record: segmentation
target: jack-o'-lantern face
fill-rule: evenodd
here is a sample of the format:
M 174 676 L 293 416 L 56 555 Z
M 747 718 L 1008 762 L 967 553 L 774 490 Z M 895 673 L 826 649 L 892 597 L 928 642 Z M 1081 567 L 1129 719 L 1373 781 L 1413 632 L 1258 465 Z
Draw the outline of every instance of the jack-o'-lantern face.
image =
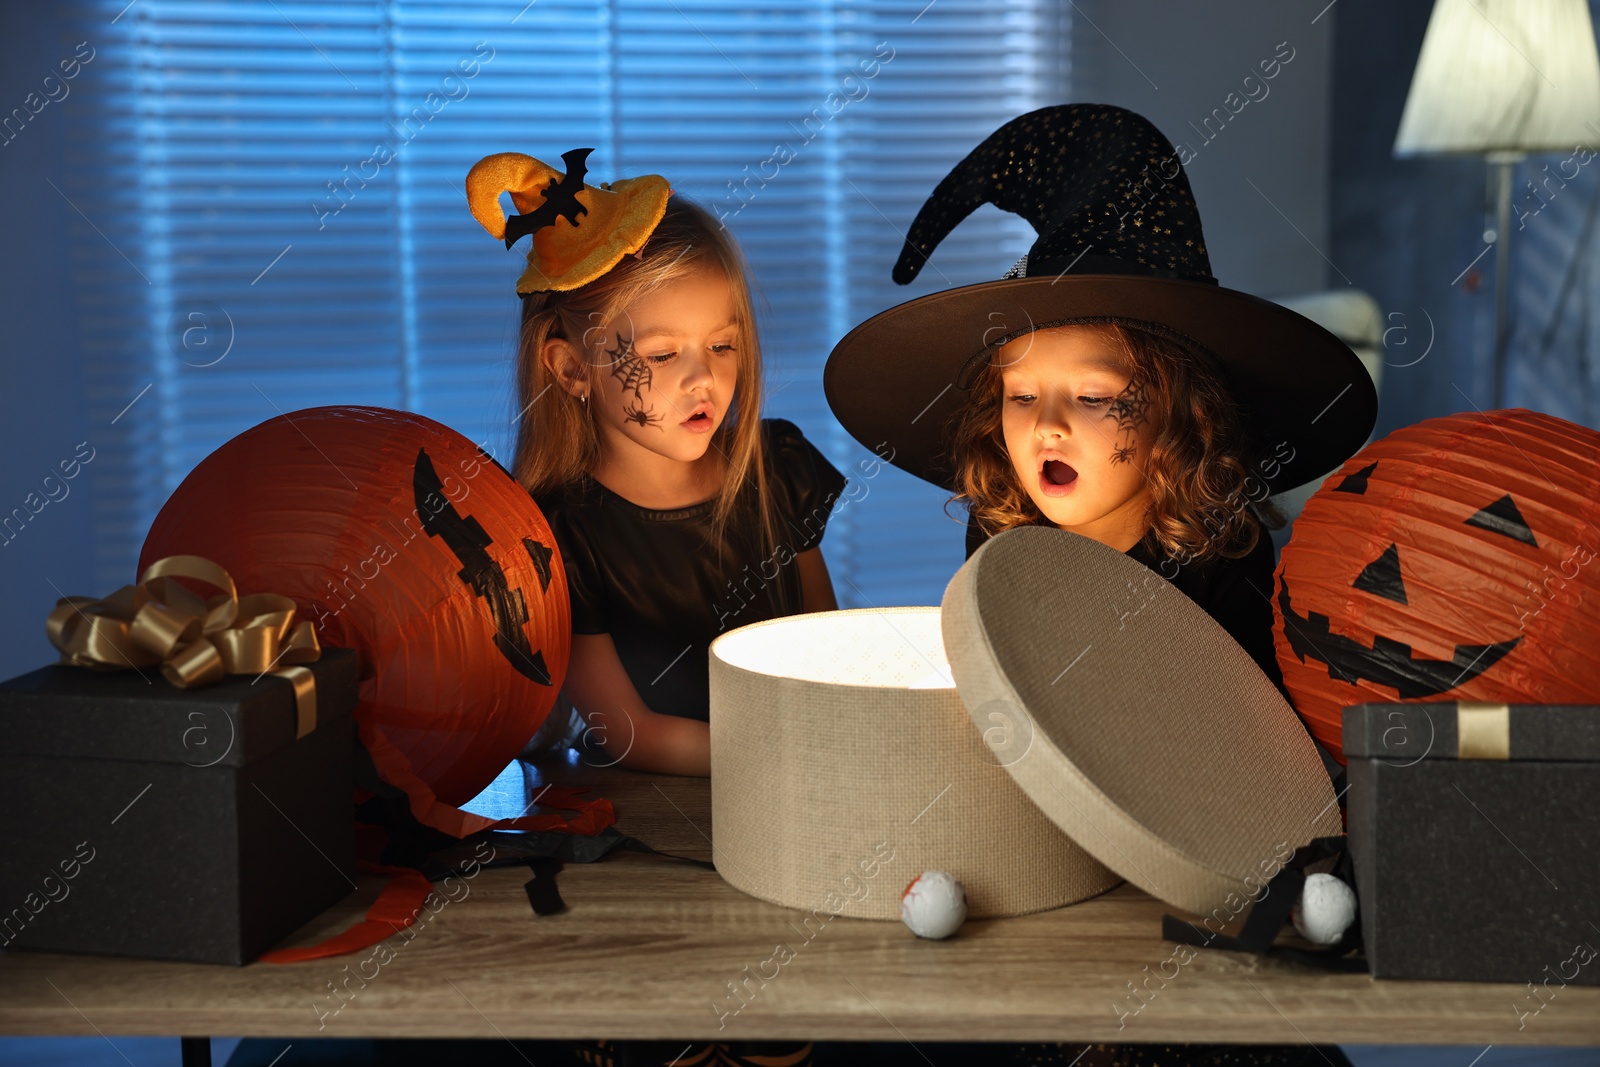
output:
M 1276 600 L 1278 656 L 1294 705 L 1315 737 L 1336 754 L 1341 751 L 1341 709 L 1365 702 L 1479 700 L 1514 703 L 1559 703 L 1592 697 L 1600 686 L 1600 656 L 1592 648 L 1600 613 L 1600 568 L 1587 566 L 1600 542 L 1594 483 L 1600 475 L 1600 434 L 1551 417 L 1520 410 L 1433 419 L 1393 434 L 1357 455 L 1308 502 L 1282 555 Z
M 1277 602 L 1286 622 L 1284 631 L 1291 649 L 1303 660 L 1308 657 L 1322 661 L 1333 679 L 1353 684 L 1365 681 L 1395 688 L 1402 699 L 1438 696 L 1478 676 L 1516 647 L 1523 635 L 1483 644 L 1457 644 L 1449 660 L 1416 655 L 1409 644 L 1375 633 L 1371 645 L 1333 631 L 1328 616 L 1311 610 L 1304 617 L 1294 612 L 1287 581 L 1281 583 Z M 1410 601 L 1397 543 L 1392 542 L 1356 572 L 1350 588 L 1409 607 Z M 1463 522 L 1537 547 L 1537 542 L 1509 493 L 1466 518 Z M 1376 461 L 1337 482 L 1333 492 L 1366 493 Z
M 160 512 L 143 547 L 145 561 L 175 554 L 202 554 L 224 566 L 243 590 L 276 592 L 294 599 L 325 645 L 353 647 L 359 651 L 363 677 L 355 720 L 370 735 L 381 734 L 443 804 L 461 804 L 481 791 L 532 737 L 556 702 L 570 654 L 570 616 L 566 579 L 551 529 L 525 490 L 466 436 L 416 414 L 334 406 L 279 416 L 226 442 L 191 472 Z

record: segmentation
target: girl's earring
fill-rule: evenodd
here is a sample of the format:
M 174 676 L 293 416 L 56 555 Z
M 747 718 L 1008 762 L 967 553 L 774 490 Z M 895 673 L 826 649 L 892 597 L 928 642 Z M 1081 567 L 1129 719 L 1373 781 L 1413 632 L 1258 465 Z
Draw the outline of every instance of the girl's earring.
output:
M 586 406 L 587 402 L 587 393 L 583 394 L 580 394 L 580 399 L 582 403 Z

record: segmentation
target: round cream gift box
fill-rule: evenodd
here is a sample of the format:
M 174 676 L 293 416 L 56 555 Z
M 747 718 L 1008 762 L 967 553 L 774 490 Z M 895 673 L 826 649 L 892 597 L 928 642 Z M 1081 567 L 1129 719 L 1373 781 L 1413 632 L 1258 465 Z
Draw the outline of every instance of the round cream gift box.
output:
M 738 628 L 712 642 L 709 660 L 713 856 L 718 872 L 736 888 L 777 905 L 860 918 L 898 920 L 904 886 L 927 869 L 947 870 L 964 884 L 972 918 L 1021 915 L 1074 903 L 1104 891 L 1122 880 L 1065 834 L 1020 788 L 1005 764 L 1025 756 L 1031 740 L 1002 706 L 968 710 L 957 692 L 944 651 L 938 607 L 845 610 L 793 616 Z

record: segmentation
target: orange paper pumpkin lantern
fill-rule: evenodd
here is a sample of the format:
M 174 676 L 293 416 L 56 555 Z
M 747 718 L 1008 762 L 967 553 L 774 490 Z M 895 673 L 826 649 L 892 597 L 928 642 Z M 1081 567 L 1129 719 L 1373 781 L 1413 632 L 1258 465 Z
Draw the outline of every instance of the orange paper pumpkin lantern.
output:
M 1275 638 L 1278 658 L 1293 704 L 1315 738 L 1342 759 L 1341 709 L 1364 702 L 1480 701 L 1535 704 L 1595 702 L 1600 696 L 1600 501 L 1600 433 L 1548 415 L 1514 409 L 1435 418 L 1394 432 L 1351 458 L 1309 501 L 1298 518 L 1277 570 Z
M 292 598 L 324 645 L 354 647 L 360 654 L 361 684 L 356 719 L 381 771 L 393 781 L 403 760 L 442 803 L 455 806 L 475 796 L 513 759 L 549 714 L 566 671 L 571 642 L 566 577 L 549 527 L 526 491 L 473 443 L 443 425 L 415 414 L 371 408 L 329 407 L 301 411 L 267 421 L 225 443 L 192 471 L 161 510 L 143 547 L 140 566 L 170 554 L 197 554 L 217 561 L 244 590 L 269 590 Z

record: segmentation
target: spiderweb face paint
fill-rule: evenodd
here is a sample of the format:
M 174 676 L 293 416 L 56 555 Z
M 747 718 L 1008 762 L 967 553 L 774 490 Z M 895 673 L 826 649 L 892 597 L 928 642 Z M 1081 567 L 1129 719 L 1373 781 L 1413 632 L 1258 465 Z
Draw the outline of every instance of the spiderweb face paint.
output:
M 611 373 L 621 384 L 624 394 L 631 390 L 635 400 L 629 401 L 624 397 L 622 412 L 625 418 L 642 428 L 653 425 L 660 431 L 664 416 L 656 413 L 653 406 L 642 402 L 642 391 L 653 386 L 653 374 L 651 364 L 637 355 L 633 348 L 632 339 L 619 334 L 617 348 L 605 350 L 611 361 Z
M 1114 419 L 1118 427 L 1118 434 L 1110 460 L 1114 464 L 1132 462 L 1137 450 L 1136 442 L 1141 430 L 1150 423 L 1149 412 L 1151 404 L 1143 378 L 1136 374 L 1107 407 L 1107 417 Z
M 633 390 L 636 400 L 642 400 L 642 389 L 651 387 L 652 381 L 652 371 L 651 366 L 635 354 L 631 338 L 618 335 L 618 348 L 606 350 L 606 354 L 612 358 L 610 373 L 620 381 L 624 390 Z

